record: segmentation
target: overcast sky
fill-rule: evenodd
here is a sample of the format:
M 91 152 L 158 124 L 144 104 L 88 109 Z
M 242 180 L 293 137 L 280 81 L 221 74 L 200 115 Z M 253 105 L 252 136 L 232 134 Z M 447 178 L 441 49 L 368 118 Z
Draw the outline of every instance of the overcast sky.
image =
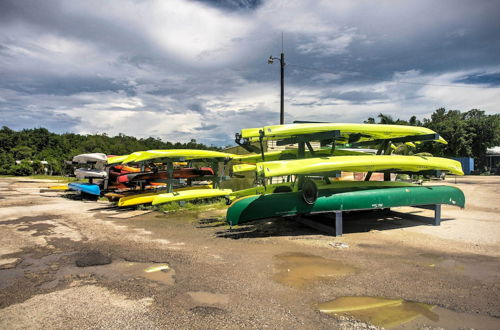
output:
M 119 0 L 113 1 L 91 0 L 74 1 L 52 0 L 0 0 L 0 124 L 15 129 L 43 127 L 56 132 L 124 134 L 140 137 L 154 136 L 171 141 L 189 141 L 192 137 L 205 144 L 231 145 L 235 133 L 241 129 L 279 123 L 279 62 L 267 64 L 269 55 L 280 56 L 282 32 L 286 59 L 285 80 L 285 121 L 308 120 L 339 122 L 359 122 L 382 113 L 405 119 L 415 115 L 421 119 L 440 107 L 465 111 L 476 108 L 492 113 L 500 113 L 500 0 L 341 1 L 269 0 Z

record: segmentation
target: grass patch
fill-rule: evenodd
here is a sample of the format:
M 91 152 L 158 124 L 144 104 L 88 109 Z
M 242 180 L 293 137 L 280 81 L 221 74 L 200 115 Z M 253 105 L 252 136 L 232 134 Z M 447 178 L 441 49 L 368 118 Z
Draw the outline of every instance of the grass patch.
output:
M 79 180 L 75 177 L 60 176 L 40 175 L 31 175 L 33 176 L 19 177 L 15 177 L 18 178 L 38 179 L 49 180 L 54 180 L 60 182 L 87 182 L 87 180 Z
M 171 213 L 182 211 L 204 211 L 218 209 L 223 209 L 227 208 L 226 201 L 219 199 L 206 199 L 204 200 L 200 200 L 182 203 L 176 202 L 167 203 L 152 207 L 160 212 Z
M 78 182 L 88 182 L 88 180 L 80 180 L 75 177 L 60 176 L 40 175 L 21 176 L 7 175 L 0 175 L 0 178 L 7 178 L 26 179 L 53 180 L 61 183 Z

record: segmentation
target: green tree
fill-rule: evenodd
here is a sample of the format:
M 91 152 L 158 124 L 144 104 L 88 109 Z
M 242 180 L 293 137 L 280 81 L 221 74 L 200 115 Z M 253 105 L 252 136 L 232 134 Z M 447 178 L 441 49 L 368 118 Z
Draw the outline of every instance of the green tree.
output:
M 18 176 L 28 176 L 33 174 L 33 169 L 30 163 L 26 161 L 23 161 L 19 164 L 17 164 L 12 167 L 10 175 L 11 174 Z
M 33 154 L 33 149 L 27 146 L 23 145 L 12 148 L 11 152 L 13 153 L 14 157 L 18 160 L 31 159 L 31 158 Z
M 463 118 L 466 123 L 466 130 L 468 135 L 470 136 L 471 154 L 477 161 L 478 168 L 481 169 L 486 165 L 486 154 L 487 148 L 499 145 L 500 143 L 500 115 L 486 115 L 485 112 L 477 109 L 473 109 L 463 114 Z

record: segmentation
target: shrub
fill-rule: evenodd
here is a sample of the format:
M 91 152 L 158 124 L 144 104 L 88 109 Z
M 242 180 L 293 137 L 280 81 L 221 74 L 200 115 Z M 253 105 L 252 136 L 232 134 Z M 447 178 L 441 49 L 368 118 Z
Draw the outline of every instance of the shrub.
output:
M 16 176 L 28 176 L 33 174 L 33 170 L 32 165 L 24 161 L 19 164 L 13 165 L 10 172 Z

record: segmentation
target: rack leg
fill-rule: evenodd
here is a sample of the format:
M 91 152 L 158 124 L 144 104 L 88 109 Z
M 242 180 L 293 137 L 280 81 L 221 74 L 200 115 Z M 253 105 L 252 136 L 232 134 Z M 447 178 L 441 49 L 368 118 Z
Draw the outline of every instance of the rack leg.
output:
M 343 222 L 342 211 L 337 211 L 339 212 L 335 212 L 335 236 L 342 236 L 343 230 Z
M 436 204 L 434 210 L 435 210 L 434 219 L 434 226 L 439 226 L 441 221 L 441 204 Z

